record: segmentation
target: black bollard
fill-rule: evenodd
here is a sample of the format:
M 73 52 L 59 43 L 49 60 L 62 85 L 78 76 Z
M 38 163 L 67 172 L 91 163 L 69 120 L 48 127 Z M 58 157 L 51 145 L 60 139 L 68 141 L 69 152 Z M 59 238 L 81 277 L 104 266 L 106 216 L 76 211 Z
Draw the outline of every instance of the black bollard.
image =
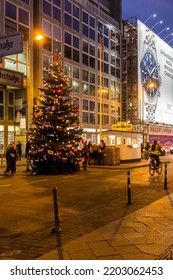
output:
M 127 183 L 128 197 L 128 204 L 127 202 L 128 205 L 132 204 L 131 199 L 131 194 L 130 181 L 130 171 L 127 171 Z
M 164 183 L 164 189 L 168 189 L 167 184 L 167 164 L 165 162 L 165 170 Z
M 54 227 L 54 230 L 53 228 L 51 232 L 53 233 L 57 233 L 62 231 L 59 225 L 59 217 L 58 210 L 57 195 L 57 187 L 55 185 L 52 187 L 53 195 L 54 211 L 55 229 Z

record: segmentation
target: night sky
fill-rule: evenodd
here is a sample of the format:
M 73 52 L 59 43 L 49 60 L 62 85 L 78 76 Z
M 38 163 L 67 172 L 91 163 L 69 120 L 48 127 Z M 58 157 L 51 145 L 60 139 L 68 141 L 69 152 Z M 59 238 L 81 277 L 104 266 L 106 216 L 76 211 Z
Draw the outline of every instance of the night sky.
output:
M 123 18 L 123 20 L 125 20 L 130 17 L 136 17 L 139 19 L 143 22 L 147 20 L 152 14 L 156 13 L 158 15 L 154 18 L 152 18 L 146 22 L 146 26 L 147 25 L 151 28 L 159 21 L 163 20 L 163 23 L 158 25 L 153 28 L 153 31 L 157 34 L 161 31 L 166 27 L 170 28 L 168 31 L 166 30 L 161 33 L 160 36 L 163 40 L 166 36 L 173 32 L 173 0 L 122 0 L 123 6 L 122 14 Z M 164 41 L 168 42 L 173 36 L 171 35 Z

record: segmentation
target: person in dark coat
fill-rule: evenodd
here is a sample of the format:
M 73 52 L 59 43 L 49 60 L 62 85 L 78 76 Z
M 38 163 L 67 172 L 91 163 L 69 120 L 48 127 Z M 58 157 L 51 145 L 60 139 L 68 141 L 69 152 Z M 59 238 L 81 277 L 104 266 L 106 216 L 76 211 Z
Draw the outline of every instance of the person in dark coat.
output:
M 101 139 L 100 145 L 99 143 L 99 148 L 98 161 L 98 165 L 104 165 L 105 156 L 105 152 L 106 146 L 103 139 L 102 141 Z
M 21 160 L 22 150 L 22 145 L 20 141 L 19 140 L 16 146 L 17 156 L 18 160 Z
M 31 171 L 30 167 L 29 169 L 30 165 L 30 154 L 29 153 L 31 149 L 31 143 L 29 140 L 26 144 L 25 151 L 26 165 L 26 171 Z
M 16 164 L 17 156 L 17 152 L 15 148 L 14 142 L 11 142 L 10 145 L 10 147 L 8 147 L 6 153 L 6 157 L 7 167 L 5 171 L 4 170 L 5 175 L 7 175 L 8 177 L 10 170 L 12 175 L 16 172 Z

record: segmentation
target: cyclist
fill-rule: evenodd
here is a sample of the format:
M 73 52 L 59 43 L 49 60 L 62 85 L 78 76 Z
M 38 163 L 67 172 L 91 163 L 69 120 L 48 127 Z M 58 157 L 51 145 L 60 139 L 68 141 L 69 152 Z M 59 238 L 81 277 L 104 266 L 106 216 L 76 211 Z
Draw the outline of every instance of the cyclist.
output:
M 160 150 L 160 148 L 156 140 L 155 140 L 151 147 L 149 151 L 149 156 L 150 156 L 155 159 L 156 163 L 156 171 L 158 174 L 158 170 L 160 161 L 159 155 L 163 152 Z

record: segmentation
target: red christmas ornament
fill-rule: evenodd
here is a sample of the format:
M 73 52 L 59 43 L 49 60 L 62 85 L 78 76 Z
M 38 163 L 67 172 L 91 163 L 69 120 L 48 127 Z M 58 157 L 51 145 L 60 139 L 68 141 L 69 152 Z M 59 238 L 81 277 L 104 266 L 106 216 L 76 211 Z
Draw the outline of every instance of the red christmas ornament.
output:
M 59 60 L 59 59 L 58 55 L 54 55 L 53 60 L 54 58 L 54 61 L 58 62 Z
M 58 88 L 57 90 L 56 88 L 56 93 L 62 93 L 62 88 Z

